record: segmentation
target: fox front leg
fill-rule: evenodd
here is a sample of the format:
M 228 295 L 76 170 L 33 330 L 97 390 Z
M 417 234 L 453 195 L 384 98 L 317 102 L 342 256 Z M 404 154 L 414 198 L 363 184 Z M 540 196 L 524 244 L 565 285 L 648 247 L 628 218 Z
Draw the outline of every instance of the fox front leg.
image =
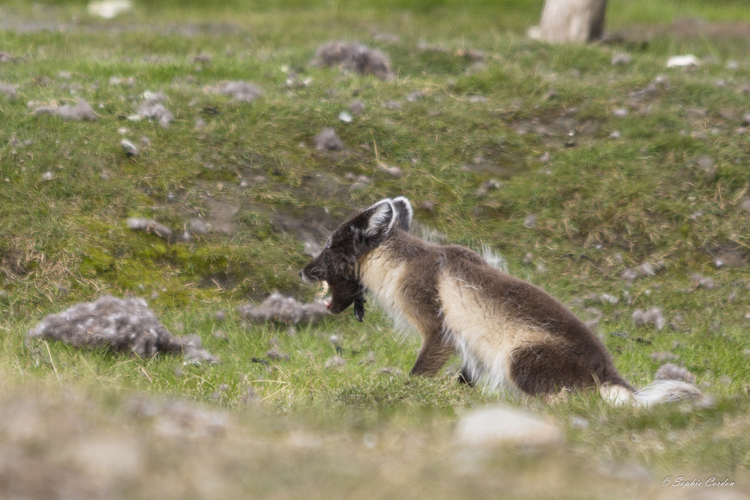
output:
M 453 353 L 455 349 L 453 344 L 447 341 L 439 335 L 424 338 L 422 346 L 420 350 L 415 364 L 410 373 L 412 375 L 417 375 L 434 376 L 442 368 Z
M 359 298 L 354 301 L 354 311 L 355 317 L 357 321 L 362 322 L 364 317 L 365 312 L 364 303 L 366 302 L 364 298 Z

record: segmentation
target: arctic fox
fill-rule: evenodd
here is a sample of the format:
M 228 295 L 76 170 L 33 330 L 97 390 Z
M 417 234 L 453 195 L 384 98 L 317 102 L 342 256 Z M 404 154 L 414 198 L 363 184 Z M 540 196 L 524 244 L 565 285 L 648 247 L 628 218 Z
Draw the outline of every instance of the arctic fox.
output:
M 353 304 L 356 318 L 362 322 L 366 291 L 375 298 L 399 327 L 414 327 L 422 337 L 422 344 L 411 375 L 435 375 L 455 351 L 463 361 L 461 378 L 468 383 L 481 382 L 491 388 L 518 394 L 552 394 L 564 389 L 573 390 L 596 386 L 604 398 L 614 403 L 633 401 L 645 405 L 691 397 L 700 394 L 693 385 L 677 381 L 659 381 L 640 391 L 635 391 L 617 371 L 611 357 L 598 337 L 566 307 L 541 289 L 494 268 L 472 250 L 459 246 L 441 246 L 428 243 L 408 233 L 413 212 L 409 199 L 400 197 L 380 201 L 339 226 L 329 238 L 323 251 L 299 273 L 305 281 L 327 281 L 333 296 L 327 308 L 336 315 Z

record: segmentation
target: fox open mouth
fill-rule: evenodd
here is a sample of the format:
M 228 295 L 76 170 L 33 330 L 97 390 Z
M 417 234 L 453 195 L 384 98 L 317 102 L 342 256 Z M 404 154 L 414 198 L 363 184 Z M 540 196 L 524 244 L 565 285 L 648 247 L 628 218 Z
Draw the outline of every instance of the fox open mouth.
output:
M 333 314 L 338 314 L 347 309 L 350 305 L 354 304 L 354 310 L 356 319 L 361 322 L 364 316 L 364 292 L 361 285 L 356 281 L 331 279 L 327 281 L 331 294 L 331 298 L 326 304 L 329 311 Z
M 339 314 L 345 310 L 356 300 L 355 296 L 346 295 L 342 295 L 337 287 L 331 287 L 332 294 L 331 299 L 327 301 L 326 305 L 329 311 L 333 314 Z

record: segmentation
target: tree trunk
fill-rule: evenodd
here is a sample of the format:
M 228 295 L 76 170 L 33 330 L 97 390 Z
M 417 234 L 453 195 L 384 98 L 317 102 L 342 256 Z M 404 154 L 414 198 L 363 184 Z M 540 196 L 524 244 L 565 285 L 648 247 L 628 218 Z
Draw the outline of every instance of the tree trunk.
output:
M 557 43 L 585 43 L 600 38 L 603 33 L 606 5 L 607 0 L 546 0 L 543 11 L 539 28 L 534 31 L 535 37 L 548 42 Z

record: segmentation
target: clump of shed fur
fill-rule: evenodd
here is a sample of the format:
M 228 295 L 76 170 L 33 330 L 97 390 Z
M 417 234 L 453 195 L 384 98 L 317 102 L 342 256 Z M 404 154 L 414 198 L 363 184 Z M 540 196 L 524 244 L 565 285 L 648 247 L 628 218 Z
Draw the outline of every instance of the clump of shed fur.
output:
M 10 99 L 14 99 L 17 95 L 16 87 L 13 85 L 0 82 L 0 93 L 4 94 Z
M 324 128 L 314 139 L 314 141 L 318 150 L 326 150 L 339 151 L 343 149 L 343 142 L 338 136 L 333 128 Z
M 153 233 L 162 238 L 168 238 L 172 236 L 173 232 L 170 228 L 151 219 L 137 218 L 130 218 L 126 220 L 128 227 L 132 230 L 141 230 L 148 233 Z
M 225 81 L 213 86 L 206 87 L 204 91 L 208 93 L 225 95 L 230 96 L 237 102 L 245 102 L 249 103 L 264 95 L 264 91 L 257 85 L 253 83 L 245 81 Z
M 320 321 L 329 314 L 326 304 L 321 300 L 305 304 L 297 301 L 296 299 L 289 297 L 285 297 L 278 292 L 274 292 L 265 300 L 259 305 L 248 304 L 238 307 L 237 310 L 242 317 L 253 322 L 276 322 L 295 325 L 302 323 L 316 323 Z
M 77 304 L 62 313 L 49 315 L 28 332 L 29 337 L 62 341 L 77 348 L 98 348 L 107 347 L 117 352 L 132 353 L 144 358 L 153 357 L 160 353 L 181 354 L 189 361 L 199 363 L 203 362 L 216 363 L 220 360 L 202 348 L 200 337 L 194 336 L 178 337 L 172 334 L 162 325 L 143 299 L 139 298 L 120 299 L 110 296 L 102 296 L 94 302 Z
M 374 75 L 383 80 L 389 80 L 393 75 L 389 57 L 380 50 L 373 49 L 358 43 L 348 43 L 335 41 L 327 43 L 318 49 L 313 64 L 321 66 L 338 66 L 365 75 Z
M 54 103 L 35 107 L 33 112 L 35 115 L 48 114 L 59 117 L 65 120 L 75 120 L 79 121 L 84 120 L 95 121 L 97 117 L 89 103 L 82 98 L 79 98 L 76 104 L 72 106 L 68 104 L 62 106 L 58 106 Z
M 161 103 L 165 102 L 166 98 L 162 92 L 153 93 L 148 91 L 143 94 L 143 101 L 139 104 L 138 115 L 144 118 L 156 120 L 162 128 L 168 128 L 170 123 L 174 120 L 174 115 Z
M 692 384 L 696 384 L 696 377 L 685 368 L 678 366 L 672 363 L 666 363 L 659 368 L 655 375 L 655 380 L 676 380 L 686 382 Z

